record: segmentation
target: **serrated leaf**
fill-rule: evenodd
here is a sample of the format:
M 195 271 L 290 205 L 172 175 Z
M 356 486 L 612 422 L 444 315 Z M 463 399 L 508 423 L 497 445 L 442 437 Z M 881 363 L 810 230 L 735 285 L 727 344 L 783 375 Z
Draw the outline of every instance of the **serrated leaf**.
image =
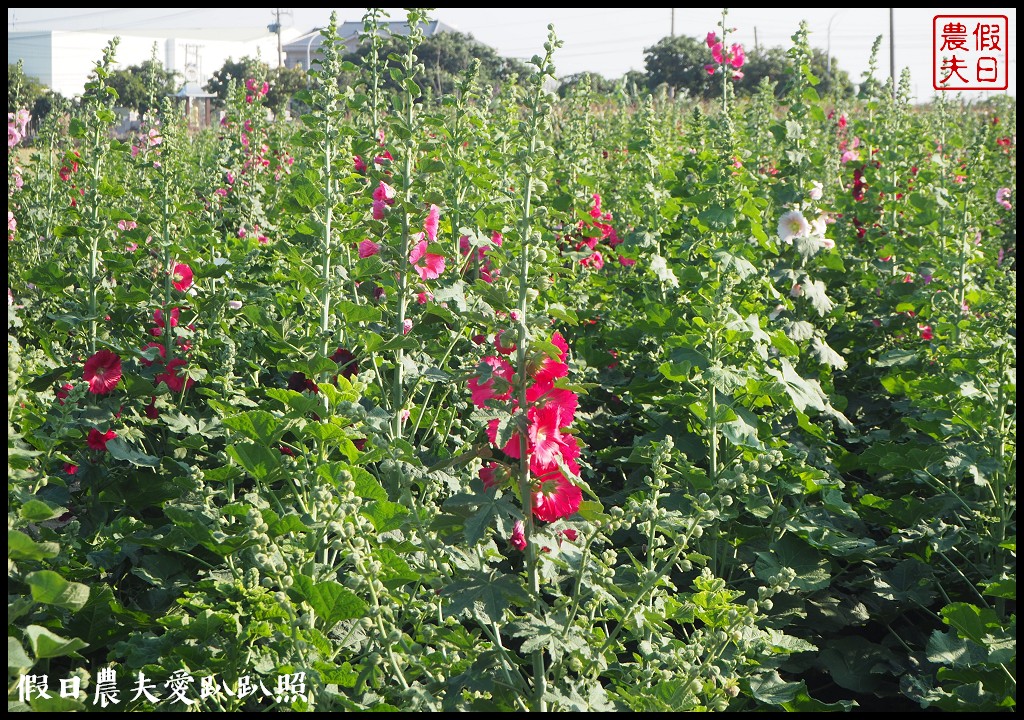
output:
M 777 670 L 758 676 L 752 676 L 749 680 L 749 688 L 752 696 L 760 702 L 772 705 L 779 705 L 791 701 L 796 697 L 798 692 L 805 689 L 804 682 L 788 682 L 782 679 Z
M 331 628 L 340 621 L 363 617 L 367 610 L 367 604 L 351 591 L 335 581 L 330 580 L 315 584 L 307 575 L 296 575 L 294 579 L 294 588 L 310 605 L 327 628 Z
M 264 410 L 254 410 L 225 417 L 221 420 L 225 426 L 242 434 L 247 438 L 268 446 L 273 446 L 277 444 L 287 427 L 281 419 Z
M 272 450 L 264 446 L 246 442 L 228 446 L 227 453 L 257 480 L 263 480 L 278 470 L 281 465 L 281 455 L 279 451 Z
M 495 572 L 478 571 L 448 584 L 441 594 L 450 599 L 446 608 L 447 614 L 454 615 L 468 614 L 473 616 L 478 612 L 490 622 L 497 622 L 501 620 L 506 609 L 512 606 L 524 606 L 530 602 L 530 597 L 518 577 Z

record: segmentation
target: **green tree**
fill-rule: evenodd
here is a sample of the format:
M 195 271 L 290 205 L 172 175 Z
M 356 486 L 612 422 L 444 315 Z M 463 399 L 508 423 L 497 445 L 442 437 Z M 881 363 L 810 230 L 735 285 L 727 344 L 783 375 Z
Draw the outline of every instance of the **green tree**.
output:
M 270 71 L 268 77 L 270 87 L 267 97 L 267 104 L 276 112 L 290 106 L 292 99 L 296 93 L 307 88 L 308 82 L 305 70 L 300 67 L 291 68 L 281 67 Z
M 114 88 L 118 94 L 117 104 L 121 107 L 138 111 L 142 116 L 152 108 L 158 106 L 163 98 L 174 94 L 178 88 L 179 73 L 165 69 L 159 60 L 151 58 L 139 64 L 112 71 L 106 81 L 107 85 Z
M 712 62 L 710 51 L 704 41 L 687 36 L 664 37 L 654 45 L 644 49 L 647 87 L 652 90 L 663 83 L 676 92 L 685 91 L 695 98 L 709 98 L 717 89 L 714 77 L 708 75 L 704 65 Z
M 480 81 L 484 84 L 498 85 L 513 74 L 526 75 L 527 67 L 517 60 L 499 56 L 493 48 L 477 41 L 470 35 L 459 32 L 442 32 L 425 39 L 416 49 L 416 55 L 424 67 L 422 82 L 435 97 L 455 92 L 459 79 L 469 68 L 474 59 L 480 60 Z M 363 44 L 342 59 L 362 66 L 369 51 L 369 44 Z M 402 53 L 402 48 L 395 38 L 387 38 L 380 52 L 382 57 Z M 391 90 L 400 89 L 386 74 L 384 78 L 385 87 Z
M 574 88 L 584 82 L 588 82 L 591 89 L 594 93 L 601 94 L 608 94 L 614 92 L 620 83 L 616 81 L 608 79 L 597 73 L 587 71 L 583 71 L 565 77 L 560 80 L 560 84 L 558 88 L 558 93 L 560 97 L 565 98 L 571 93 Z
M 14 112 L 21 108 L 32 109 L 37 100 L 46 95 L 47 89 L 39 80 L 24 73 L 22 62 L 20 58 L 16 64 L 8 63 L 8 112 Z
M 775 90 L 776 97 L 781 97 L 786 93 L 790 78 L 794 70 L 784 48 L 778 47 L 768 47 L 752 50 L 746 54 L 746 61 L 742 69 L 744 76 L 737 85 L 737 94 L 753 94 L 764 78 L 776 83 Z M 853 93 L 853 86 L 847 72 L 840 69 L 833 61 L 830 73 L 826 54 L 818 48 L 812 50 L 811 65 L 812 71 L 820 82 L 815 88 L 821 96 L 834 92 L 843 97 L 850 97 Z
M 229 57 L 221 68 L 214 72 L 211 78 L 204 87 L 206 91 L 216 95 L 222 104 L 227 99 L 230 85 L 232 80 L 237 83 L 244 83 L 247 78 L 254 78 L 262 81 L 269 76 L 269 66 L 260 59 L 246 56 L 237 61 Z

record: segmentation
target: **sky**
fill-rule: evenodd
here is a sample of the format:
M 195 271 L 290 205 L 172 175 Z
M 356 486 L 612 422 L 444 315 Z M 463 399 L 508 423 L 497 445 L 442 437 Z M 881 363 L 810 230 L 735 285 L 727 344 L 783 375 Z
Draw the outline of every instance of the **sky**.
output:
M 501 55 L 523 59 L 542 53 L 550 22 L 564 45 L 553 56 L 559 77 L 589 70 L 614 79 L 631 70 L 644 71 L 644 50 L 674 32 L 703 39 L 709 31 L 719 31 L 722 8 L 435 8 L 430 15 L 492 47 Z M 730 8 L 726 26 L 736 29 L 729 39 L 750 48 L 755 45 L 788 47 L 802 19 L 808 22 L 811 45 L 829 51 L 840 69 L 846 70 L 855 83 L 867 72 L 872 43 L 879 34 L 884 36 L 878 60 L 880 80 L 889 76 L 890 9 L 886 8 Z M 77 30 L 131 33 L 154 29 L 261 27 L 274 22 L 276 8 L 248 8 L 243 11 L 224 8 L 78 8 L 8 8 L 8 31 Z M 896 77 L 904 67 L 910 68 L 912 91 L 917 100 L 926 101 L 933 95 L 933 16 L 938 15 L 1006 15 L 1008 27 L 1006 72 L 1009 95 L 1016 95 L 1016 10 L 1012 8 L 894 8 L 893 17 Z M 280 8 L 282 26 L 304 32 L 327 24 L 332 8 Z M 366 8 L 336 8 L 338 22 L 362 19 Z M 405 11 L 400 8 L 383 8 L 393 20 L 405 19 Z M 964 93 L 969 98 L 981 98 L 995 91 Z

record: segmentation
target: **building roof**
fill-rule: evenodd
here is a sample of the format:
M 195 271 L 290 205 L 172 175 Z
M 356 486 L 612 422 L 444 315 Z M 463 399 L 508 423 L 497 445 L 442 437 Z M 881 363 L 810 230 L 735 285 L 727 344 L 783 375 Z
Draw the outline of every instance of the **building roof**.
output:
M 308 32 L 283 45 L 284 52 L 297 54 L 314 53 L 318 52 L 323 39 L 321 33 L 322 28 L 315 28 Z M 358 42 L 359 35 L 363 32 L 363 21 L 346 21 L 337 27 L 337 33 L 340 39 L 352 49 Z M 410 29 L 409 24 L 405 21 L 386 21 L 379 24 L 381 36 L 386 38 L 393 35 L 408 36 Z M 422 24 L 424 35 L 430 37 L 445 32 L 458 32 L 455 28 L 438 20 L 433 20 Z

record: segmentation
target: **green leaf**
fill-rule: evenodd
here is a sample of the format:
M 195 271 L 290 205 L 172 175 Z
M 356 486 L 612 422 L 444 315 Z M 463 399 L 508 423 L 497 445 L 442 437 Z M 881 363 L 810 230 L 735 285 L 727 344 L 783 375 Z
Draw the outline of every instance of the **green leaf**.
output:
M 518 577 L 490 571 L 477 571 L 448 584 L 441 593 L 450 600 L 447 609 L 448 614 L 455 615 L 467 614 L 473 616 L 479 615 L 492 622 L 500 621 L 506 609 L 512 606 L 524 606 L 530 602 L 530 597 Z
M 274 473 L 280 468 L 281 464 L 280 452 L 268 448 L 262 445 L 257 445 L 250 443 L 241 443 L 227 447 L 227 453 L 257 480 L 262 480 Z
M 117 437 L 107 442 L 106 448 L 110 455 L 115 459 L 128 461 L 134 465 L 142 467 L 158 467 L 160 464 L 160 458 L 140 452 L 128 446 L 122 437 Z
M 927 657 L 931 662 L 958 667 L 969 666 L 984 662 L 988 656 L 985 649 L 967 639 L 961 638 L 953 630 L 945 633 L 935 629 L 931 634 L 927 646 Z
M 757 676 L 752 676 L 749 680 L 749 689 L 752 696 L 760 702 L 773 705 L 779 705 L 794 700 L 799 692 L 806 689 L 803 682 L 785 682 L 776 670 L 772 672 Z
M 33 667 L 34 661 L 28 657 L 22 645 L 15 637 L 8 636 L 8 667 L 10 675 L 18 675 L 23 674 Z
M 820 411 L 824 411 L 826 397 L 817 380 L 808 380 L 801 377 L 785 357 L 779 359 L 781 370 L 768 367 L 767 372 L 776 378 L 782 383 L 794 406 L 799 411 L 804 412 L 808 407 Z
M 314 584 L 308 576 L 299 575 L 294 578 L 294 588 L 310 605 L 328 629 L 343 620 L 363 617 L 368 609 L 366 603 L 349 590 L 335 581 L 331 580 Z
M 385 500 L 378 500 L 364 506 L 360 512 L 371 520 L 378 533 L 390 531 L 402 527 L 409 512 L 404 506 Z
M 88 647 L 86 643 L 77 638 L 68 639 L 60 636 L 41 626 L 35 625 L 30 625 L 25 628 L 24 633 L 29 642 L 30 649 L 37 659 L 50 658 L 68 656 L 79 658 L 78 650 Z
M 287 427 L 280 418 L 264 410 L 252 410 L 241 414 L 225 417 L 221 420 L 225 426 L 258 443 L 269 446 L 276 446 Z
M 39 560 L 56 556 L 60 550 L 59 544 L 55 542 L 47 542 L 39 543 L 34 541 L 27 535 L 18 530 L 8 529 L 8 557 L 15 560 Z
M 67 512 L 67 508 L 58 506 L 54 507 L 45 502 L 32 498 L 23 505 L 19 512 L 22 518 L 31 522 L 42 522 L 53 518 L 58 517 Z
M 797 574 L 790 587 L 799 590 L 811 591 L 823 589 L 828 586 L 830 581 L 830 565 L 827 560 L 823 559 L 820 552 L 810 547 L 802 540 L 791 535 L 786 535 L 773 544 L 772 553 L 764 552 L 756 552 L 755 575 L 766 582 L 783 568 L 790 568 Z
M 980 608 L 971 604 L 958 602 L 945 606 L 940 612 L 945 622 L 956 629 L 961 636 L 971 640 L 980 645 L 986 645 L 985 636 L 998 631 L 1001 627 L 998 616 L 995 611 L 988 608 Z
M 60 574 L 50 570 L 42 570 L 27 574 L 25 579 L 31 588 L 33 599 L 41 603 L 57 606 L 75 612 L 82 608 L 88 600 L 89 594 L 89 587 L 79 583 L 66 581 Z

